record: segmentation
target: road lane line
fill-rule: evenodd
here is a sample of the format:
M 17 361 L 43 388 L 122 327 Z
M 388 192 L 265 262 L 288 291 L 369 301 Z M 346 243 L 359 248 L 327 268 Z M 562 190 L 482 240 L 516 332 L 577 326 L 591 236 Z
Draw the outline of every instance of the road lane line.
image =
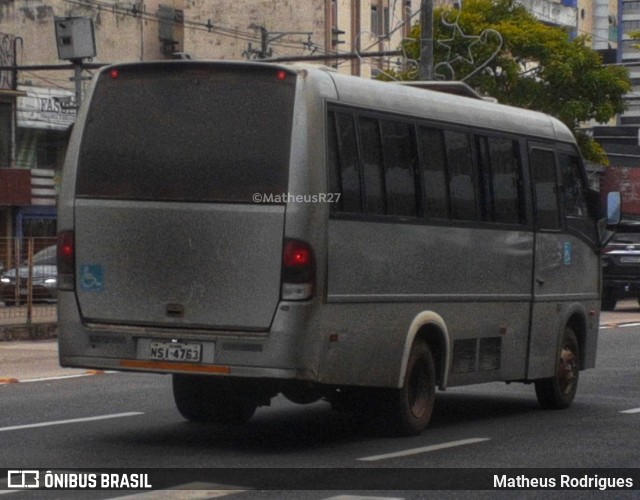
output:
M 202 483 L 195 483 L 176 486 L 170 490 L 155 490 L 146 492 L 136 493 L 130 495 L 114 497 L 106 500 L 203 500 L 215 498 L 219 498 L 245 492 L 247 490 L 236 490 L 224 489 L 226 490 L 212 489 L 217 485 Z
M 84 373 L 67 375 L 29 379 L 20 380 L 19 382 L 24 383 L 38 382 L 49 381 L 61 380 L 74 378 L 78 378 L 92 376 L 107 374 L 120 373 L 115 371 L 96 371 L 92 370 Z
M 627 414 L 631 414 L 640 413 L 640 408 L 633 408 L 635 409 L 623 410 L 625 411 L 620 411 L 620 413 Z
M 0 432 L 19 430 L 60 425 L 95 421 L 143 415 L 145 412 L 128 412 L 124 413 L 81 418 L 64 420 L 46 422 L 6 427 L 0 428 Z
M 436 451 L 444 449 L 473 444 L 490 440 L 490 438 L 472 438 L 468 439 L 455 441 L 440 444 L 417 448 L 391 453 L 365 457 L 356 459 L 362 461 L 375 461 L 407 456 Z

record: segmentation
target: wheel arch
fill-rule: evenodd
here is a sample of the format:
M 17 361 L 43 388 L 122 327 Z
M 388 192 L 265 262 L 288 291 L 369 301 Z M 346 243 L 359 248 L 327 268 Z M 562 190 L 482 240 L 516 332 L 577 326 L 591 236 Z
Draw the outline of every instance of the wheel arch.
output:
M 416 340 L 423 340 L 428 344 L 434 360 L 436 373 L 436 385 L 441 390 L 446 389 L 450 364 L 450 340 L 447 327 L 445 322 L 440 315 L 431 311 L 425 311 L 418 314 L 412 321 L 406 337 L 401 366 L 398 381 L 398 387 L 402 387 L 404 383 L 404 379 L 411 348 Z
M 586 343 L 588 331 L 587 320 L 587 314 L 582 306 L 577 305 L 570 309 L 569 314 L 566 320 L 563 330 L 568 327 L 571 328 L 575 335 L 578 343 L 579 365 L 580 370 L 585 369 L 585 362 Z M 561 334 L 559 338 L 563 338 Z M 557 348 L 560 349 L 561 345 Z

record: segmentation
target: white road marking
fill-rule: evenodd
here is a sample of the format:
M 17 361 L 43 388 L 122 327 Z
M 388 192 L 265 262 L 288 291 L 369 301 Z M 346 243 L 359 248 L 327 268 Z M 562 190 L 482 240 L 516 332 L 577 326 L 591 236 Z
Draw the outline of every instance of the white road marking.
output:
M 95 373 L 90 373 L 86 373 L 76 374 L 51 377 L 47 377 L 21 380 L 18 382 L 23 383 L 37 382 L 50 381 L 61 380 L 75 378 L 94 376 L 97 374 Z
M 620 411 L 620 413 L 627 414 L 631 414 L 640 413 L 640 408 L 633 408 L 635 409 L 623 410 L 625 411 Z
M 139 493 L 130 495 L 114 497 L 108 500 L 203 500 L 213 498 L 218 498 L 246 491 L 247 490 L 234 490 L 204 489 L 207 488 L 215 488 L 216 484 L 198 483 L 192 483 L 190 484 L 178 485 L 169 490 L 157 490 Z
M 473 438 L 462 440 L 449 442 L 440 444 L 417 448 L 391 453 L 359 458 L 360 461 L 375 461 L 407 456 L 436 451 L 444 449 L 473 444 L 490 440 L 490 438 Z
M 323 500 L 404 500 L 403 498 L 393 497 L 379 497 L 369 496 L 347 495 L 340 495 L 338 496 L 330 497 Z
M 69 424 L 95 421 L 143 415 L 143 412 L 128 412 L 124 413 L 81 418 L 37 423 L 0 428 L 0 432 L 19 430 L 35 428 Z

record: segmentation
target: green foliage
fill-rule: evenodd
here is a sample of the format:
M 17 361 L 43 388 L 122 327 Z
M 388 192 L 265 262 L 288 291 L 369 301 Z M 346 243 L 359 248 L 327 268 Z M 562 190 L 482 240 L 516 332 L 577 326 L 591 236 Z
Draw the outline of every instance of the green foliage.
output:
M 593 119 L 602 124 L 625 109 L 623 95 L 632 89 L 626 68 L 615 66 L 603 66 L 600 54 L 587 46 L 588 38 L 583 36 L 573 39 L 562 29 L 545 25 L 513 0 L 465 0 L 463 9 L 459 11 L 448 7 L 437 7 L 434 12 L 434 66 L 436 79 L 463 79 L 480 93 L 495 97 L 502 103 L 545 112 L 558 118 L 577 134 L 585 158 L 602 163 L 606 156 L 603 150 L 592 139 L 577 133 L 580 124 Z M 410 59 L 419 60 L 420 27 L 418 22 L 412 29 L 411 38 L 403 43 L 402 48 Z M 415 69 L 391 74 L 395 78 L 410 80 L 417 79 L 418 75 Z M 500 47 L 495 31 L 501 35 L 503 43 Z

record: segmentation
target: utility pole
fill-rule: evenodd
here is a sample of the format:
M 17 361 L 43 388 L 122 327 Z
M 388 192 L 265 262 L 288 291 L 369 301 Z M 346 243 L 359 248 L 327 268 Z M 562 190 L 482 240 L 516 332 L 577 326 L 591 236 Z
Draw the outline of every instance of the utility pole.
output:
M 428 81 L 433 80 L 433 6 L 433 0 L 421 0 L 421 13 L 420 17 L 421 27 L 419 73 L 420 80 L 424 80 Z

